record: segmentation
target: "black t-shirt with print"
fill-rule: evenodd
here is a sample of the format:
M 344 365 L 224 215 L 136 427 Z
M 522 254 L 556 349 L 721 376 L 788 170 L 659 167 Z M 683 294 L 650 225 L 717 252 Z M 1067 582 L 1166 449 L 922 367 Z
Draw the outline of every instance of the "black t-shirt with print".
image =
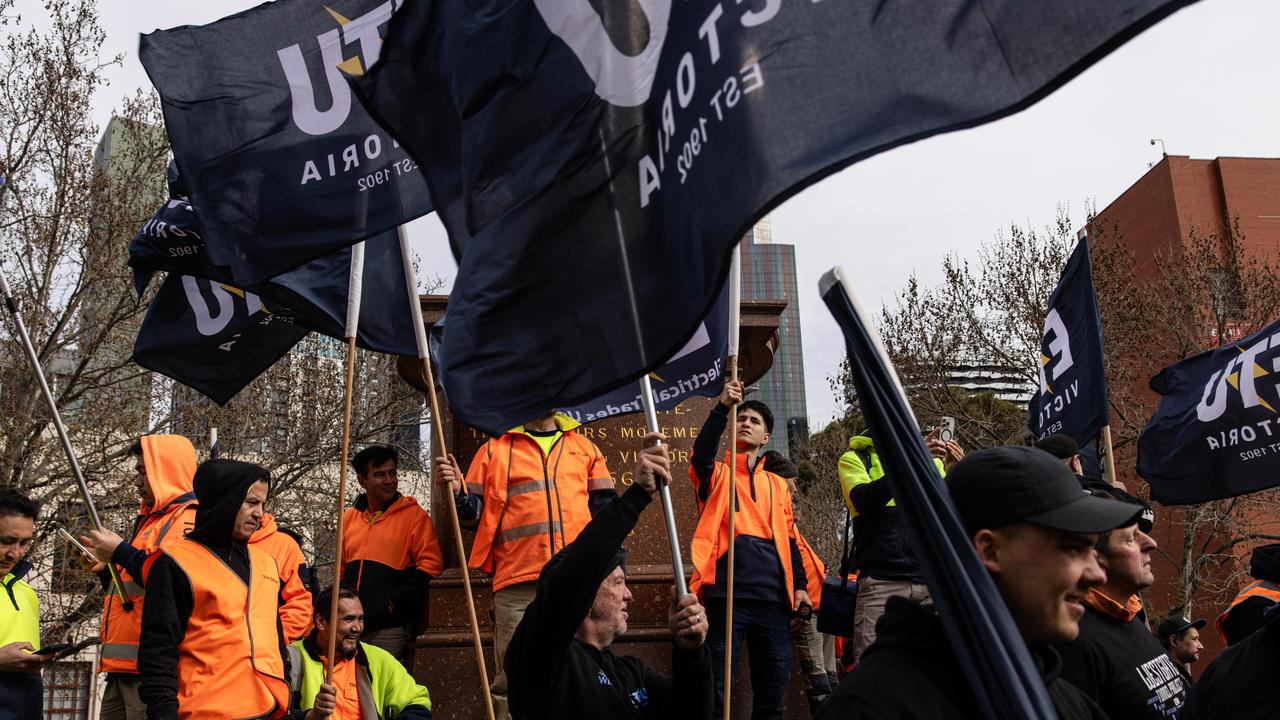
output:
M 1063 661 L 1062 676 L 1097 702 L 1110 717 L 1137 720 L 1175 718 L 1187 699 L 1190 687 L 1183 674 L 1139 616 L 1127 622 L 1111 617 L 1088 606 L 1080 622 L 1080 633 L 1075 641 L 1057 646 Z

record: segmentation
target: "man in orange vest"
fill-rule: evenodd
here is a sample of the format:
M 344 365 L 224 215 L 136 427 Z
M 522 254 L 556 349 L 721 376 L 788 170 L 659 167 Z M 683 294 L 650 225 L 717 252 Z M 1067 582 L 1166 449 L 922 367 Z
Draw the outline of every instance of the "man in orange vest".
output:
M 469 560 L 470 567 L 489 573 L 493 579 L 495 663 L 501 670 L 509 641 L 535 594 L 535 584 L 546 562 L 576 538 L 594 514 L 618 495 L 601 450 L 576 430 L 580 424 L 564 415 L 550 413 L 488 441 L 477 451 L 466 474 L 466 488 L 461 483 L 462 474 L 454 457 L 436 459 L 437 483 L 449 486 L 454 494 L 461 524 L 477 529 Z M 499 671 L 491 687 L 497 718 L 509 718 L 506 673 Z
M 306 562 L 298 542 L 278 526 L 272 514 L 264 512 L 260 526 L 250 538 L 249 543 L 270 555 L 276 562 L 282 585 L 280 616 L 286 644 L 304 637 L 311 625 L 312 609 L 312 596 L 304 581 L 307 570 Z
M 1217 619 L 1216 626 L 1227 645 L 1235 645 L 1266 624 L 1270 615 L 1269 611 L 1280 602 L 1280 543 L 1256 547 L 1251 554 L 1250 574 L 1256 581 L 1242 589 L 1227 608 Z
M 791 648 L 789 629 L 794 613 L 811 614 L 812 605 L 807 589 L 808 580 L 797 538 L 790 493 L 784 479 L 765 470 L 759 453 L 769 439 L 774 420 L 768 406 L 756 400 L 742 402 L 742 382 L 726 382 L 718 402 L 702 426 L 690 457 L 689 473 L 701 512 L 692 543 L 693 574 L 691 588 L 706 606 L 710 629 L 707 643 L 712 653 L 718 695 L 713 717 L 720 717 L 722 707 L 727 599 L 727 552 L 731 541 L 736 549 L 733 628 L 735 661 L 744 636 L 749 644 L 753 720 L 781 717 L 783 696 L 789 679 Z M 738 405 L 734 426 L 734 450 L 725 454 L 725 461 L 716 462 L 719 441 L 728 422 L 729 408 Z M 735 463 L 735 539 L 728 538 L 728 515 L 730 511 L 729 462 Z
M 140 695 L 147 706 L 148 720 L 207 720 L 280 718 L 287 712 L 289 703 L 283 636 L 278 618 L 281 583 L 275 560 L 247 542 L 260 525 L 271 482 L 267 470 L 250 463 L 220 459 L 204 462 L 195 473 L 194 489 L 199 504 L 194 527 L 186 539 L 167 545 L 147 558 L 141 571 L 147 590 L 139 646 Z
M 130 449 L 135 475 L 133 484 L 140 496 L 139 512 L 127 541 L 109 530 L 92 531 L 82 538 L 93 550 L 100 562 L 94 568 L 103 580 L 103 608 L 100 627 L 101 644 L 99 671 L 108 674 L 100 712 L 100 720 L 144 720 L 145 707 L 139 695 L 138 644 L 144 600 L 141 567 L 147 556 L 161 547 L 180 541 L 193 526 L 196 512 L 196 499 L 191 487 L 196 465 L 195 449 L 187 438 L 179 435 L 147 435 L 139 439 Z M 128 606 L 122 603 L 105 568 L 107 561 L 116 564 Z
M 343 517 L 343 583 L 357 590 L 365 613 L 365 626 L 361 641 L 379 647 L 402 661 L 411 638 L 412 625 L 423 605 L 429 582 L 443 571 L 443 559 L 431 519 L 414 498 L 398 493 L 398 454 L 394 448 L 384 445 L 373 445 L 358 452 L 351 461 L 364 491 Z

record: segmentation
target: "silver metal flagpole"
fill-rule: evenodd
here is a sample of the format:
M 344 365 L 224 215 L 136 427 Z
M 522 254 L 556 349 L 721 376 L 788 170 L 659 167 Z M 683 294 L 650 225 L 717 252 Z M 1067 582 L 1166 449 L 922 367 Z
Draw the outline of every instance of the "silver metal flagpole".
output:
M 657 477 L 657 484 L 665 521 L 672 561 L 674 578 L 677 591 L 677 597 L 681 598 L 688 593 L 674 513 L 669 484 L 665 478 Z M 641 393 L 640 393 L 647 426 L 649 432 L 659 432 L 659 428 L 649 375 L 645 375 L 640 379 Z
M 47 382 L 44 372 L 4 273 L 0 269 L 0 292 L 14 322 L 20 342 L 51 413 L 51 418 L 71 468 L 81 498 L 85 504 L 91 522 L 96 530 L 103 531 L 103 526 L 89 490 L 80 465 L 52 393 Z M 120 580 L 113 563 L 105 563 L 115 588 L 124 608 L 128 609 L 133 605 L 126 599 Z

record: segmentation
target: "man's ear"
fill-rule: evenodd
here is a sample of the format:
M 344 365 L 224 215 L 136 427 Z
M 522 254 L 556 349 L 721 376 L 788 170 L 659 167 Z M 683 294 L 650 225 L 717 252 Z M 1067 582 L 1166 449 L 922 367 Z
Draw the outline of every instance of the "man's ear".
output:
M 1002 537 L 994 531 L 989 529 L 981 529 L 972 535 L 972 541 L 974 548 L 987 571 L 993 574 L 998 574 L 1000 570 L 1000 554 Z

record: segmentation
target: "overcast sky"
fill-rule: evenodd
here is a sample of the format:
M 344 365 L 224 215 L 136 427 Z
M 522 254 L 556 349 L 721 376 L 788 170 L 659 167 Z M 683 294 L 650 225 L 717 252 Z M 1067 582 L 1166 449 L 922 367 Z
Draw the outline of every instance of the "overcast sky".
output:
M 866 160 L 802 192 L 772 214 L 774 241 L 795 244 L 810 426 L 818 430 L 838 411 L 826 382 L 844 353 L 842 337 L 816 293 L 817 278 L 834 265 L 844 266 L 853 280 L 862 302 L 872 308 L 891 302 L 913 270 L 929 285 L 938 281 L 943 253 L 974 257 L 979 246 L 1009 224 L 1049 225 L 1059 204 L 1066 204 L 1079 222 L 1086 200 L 1104 207 L 1138 179 L 1161 154 L 1149 139 L 1162 137 L 1169 153 L 1206 159 L 1221 156 L 1280 157 L 1280 94 L 1277 89 L 1280 49 L 1274 30 L 1280 26 L 1280 3 L 1273 0 L 1205 0 L 1159 23 L 1032 108 L 1007 119 L 975 129 L 936 137 Z M 202 24 L 253 6 L 253 2 L 217 0 L 104 0 L 100 5 L 107 38 L 103 56 L 125 52 L 124 65 L 109 72 L 112 83 L 95 101 L 99 123 L 105 121 L 120 97 L 149 82 L 136 58 L 138 33 L 187 24 Z M 436 272 L 451 282 L 456 270 L 441 225 L 431 216 L 409 226 L 426 273 Z

